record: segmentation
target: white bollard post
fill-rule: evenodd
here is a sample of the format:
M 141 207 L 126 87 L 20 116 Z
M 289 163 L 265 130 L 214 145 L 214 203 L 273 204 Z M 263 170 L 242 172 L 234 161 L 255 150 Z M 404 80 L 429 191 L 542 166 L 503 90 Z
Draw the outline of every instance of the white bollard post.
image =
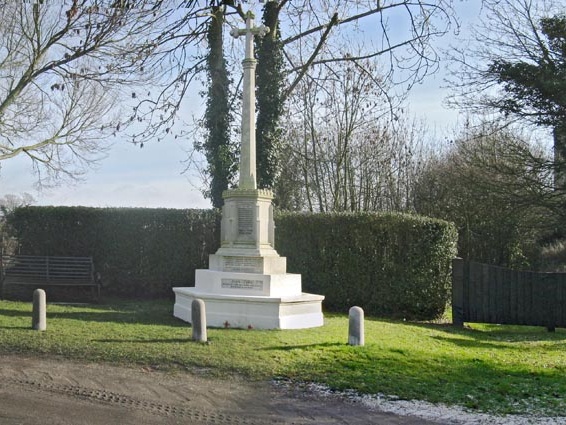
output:
M 349 334 L 348 341 L 349 345 L 359 346 L 363 346 L 365 342 L 364 339 L 364 310 L 360 307 L 355 306 L 349 309 Z
M 192 340 L 200 342 L 207 342 L 207 326 L 206 319 L 205 304 L 203 300 L 199 299 L 193 299 L 191 306 L 192 332 Z
M 46 318 L 46 292 L 42 289 L 36 289 L 33 294 L 33 299 L 32 322 L 32 329 L 40 331 L 45 331 L 47 327 Z

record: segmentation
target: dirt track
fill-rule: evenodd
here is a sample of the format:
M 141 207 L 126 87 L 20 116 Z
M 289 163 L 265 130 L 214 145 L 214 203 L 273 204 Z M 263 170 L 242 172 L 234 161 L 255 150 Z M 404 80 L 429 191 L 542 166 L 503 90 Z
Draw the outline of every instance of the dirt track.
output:
M 326 399 L 295 390 L 276 387 L 267 382 L 247 382 L 239 378 L 220 379 L 207 377 L 205 371 L 194 373 L 176 371 L 167 373 L 148 368 L 133 368 L 74 362 L 55 358 L 43 359 L 11 355 L 0 357 L 0 424 L 52 425 L 111 424 L 130 425 L 161 424 L 298 424 L 363 424 L 406 425 L 427 424 L 421 419 L 402 417 L 373 411 L 339 398 Z

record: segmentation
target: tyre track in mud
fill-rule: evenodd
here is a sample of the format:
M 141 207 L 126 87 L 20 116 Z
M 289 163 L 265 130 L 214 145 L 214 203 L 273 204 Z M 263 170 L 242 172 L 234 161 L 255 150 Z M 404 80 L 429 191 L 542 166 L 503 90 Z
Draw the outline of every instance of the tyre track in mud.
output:
M 159 365 L 131 366 L 75 361 L 55 356 L 28 356 L 24 355 L 0 355 L 0 423 L 8 425 L 107 425 L 111 424 L 134 425 L 206 425 L 210 424 L 255 425 L 279 424 L 292 425 L 421 425 L 434 422 L 369 409 L 340 396 L 328 396 L 288 383 L 279 386 L 274 382 L 245 380 L 238 376 L 213 377 L 207 369 L 183 370 L 160 370 Z
M 32 391 L 47 392 L 94 402 L 108 404 L 130 409 L 139 410 L 156 415 L 182 419 L 192 424 L 217 424 L 222 425 L 226 424 L 241 425 L 265 425 L 264 420 L 260 421 L 236 415 L 216 413 L 189 407 L 175 405 L 149 400 L 142 399 L 101 389 L 87 388 L 82 386 L 40 382 L 27 379 L 9 378 L 4 378 L 0 384 L 0 386 L 19 386 Z M 271 421 L 272 424 L 283 424 L 283 422 Z

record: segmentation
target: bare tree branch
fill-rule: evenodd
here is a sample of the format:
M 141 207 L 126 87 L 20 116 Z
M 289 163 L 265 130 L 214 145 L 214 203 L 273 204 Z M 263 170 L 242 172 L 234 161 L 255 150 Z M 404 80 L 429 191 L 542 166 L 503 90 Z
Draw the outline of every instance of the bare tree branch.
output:
M 130 7 L 108 8 L 97 2 L 75 0 L 70 4 L 55 2 L 36 3 L 14 2 L 6 3 L 0 12 L 0 121 L 0 162 L 23 155 L 30 159 L 40 179 L 55 180 L 60 177 L 77 177 L 87 167 L 101 158 L 108 145 L 108 139 L 120 124 L 120 100 L 126 84 L 132 88 L 150 81 L 155 76 L 143 69 L 145 56 L 140 53 L 155 49 L 153 38 L 159 35 L 160 23 L 165 23 L 171 12 L 153 10 L 148 7 L 151 3 L 143 0 L 129 2 Z
M 332 28 L 338 21 L 338 15 L 334 14 L 331 20 L 327 26 L 325 31 L 321 37 L 321 39 L 308 60 L 306 62 L 300 69 L 298 74 L 294 81 L 288 87 L 283 94 L 283 99 L 287 98 L 304 76 L 314 61 L 328 37 Z

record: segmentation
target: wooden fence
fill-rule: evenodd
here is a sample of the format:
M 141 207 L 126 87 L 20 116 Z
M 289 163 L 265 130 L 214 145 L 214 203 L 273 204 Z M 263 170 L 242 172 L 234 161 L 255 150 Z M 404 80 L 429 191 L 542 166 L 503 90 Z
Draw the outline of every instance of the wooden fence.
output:
M 557 327 L 566 327 L 566 273 L 547 273 L 511 270 L 506 268 L 465 261 L 459 258 L 453 260 L 452 294 L 453 324 L 460 327 L 466 322 L 544 326 L 551 330 Z

